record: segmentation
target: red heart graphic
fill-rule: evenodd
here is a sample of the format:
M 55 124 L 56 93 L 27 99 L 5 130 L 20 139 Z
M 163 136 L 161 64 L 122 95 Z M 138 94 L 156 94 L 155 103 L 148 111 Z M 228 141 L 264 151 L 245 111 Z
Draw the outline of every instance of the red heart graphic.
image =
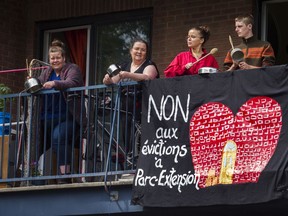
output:
M 235 117 L 230 109 L 221 103 L 215 102 L 210 102 L 201 106 L 194 114 L 190 122 L 190 140 L 192 160 L 196 174 L 200 175 L 199 187 L 202 188 L 218 184 L 232 184 L 253 182 L 257 182 L 262 171 L 268 163 L 274 152 L 278 142 L 282 125 L 282 113 L 280 105 L 274 100 L 268 97 L 260 96 L 251 99 L 241 106 Z

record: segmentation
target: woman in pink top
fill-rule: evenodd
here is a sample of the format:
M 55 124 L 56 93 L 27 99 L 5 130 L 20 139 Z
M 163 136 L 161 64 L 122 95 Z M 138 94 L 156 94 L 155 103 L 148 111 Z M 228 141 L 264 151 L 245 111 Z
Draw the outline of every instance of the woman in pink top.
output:
M 208 26 L 200 26 L 191 28 L 188 32 L 187 39 L 187 43 L 189 51 L 179 53 L 164 71 L 165 77 L 171 77 L 187 75 L 191 75 L 198 74 L 198 70 L 203 67 L 211 67 L 219 70 L 219 66 L 214 56 L 213 55 L 209 55 L 197 62 L 195 62 L 209 53 L 203 47 L 205 43 L 209 39 L 210 33 Z

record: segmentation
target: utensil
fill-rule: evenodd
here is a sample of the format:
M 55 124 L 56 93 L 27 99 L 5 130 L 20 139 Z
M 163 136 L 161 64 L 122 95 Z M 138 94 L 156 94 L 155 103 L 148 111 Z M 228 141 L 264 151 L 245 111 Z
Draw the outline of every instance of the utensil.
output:
M 35 93 L 42 89 L 42 85 L 40 81 L 38 80 L 40 79 L 34 78 L 29 78 L 24 84 L 25 88 L 28 93 Z
M 244 54 L 240 48 L 235 48 L 233 49 L 232 49 L 231 53 L 231 57 L 234 61 L 238 63 L 244 60 Z
M 113 64 L 109 66 L 107 70 L 107 72 L 110 78 L 111 77 L 116 76 L 121 71 L 121 67 L 119 65 Z
M 215 68 L 211 67 L 203 67 L 198 70 L 198 74 L 207 74 L 212 73 L 216 73 L 219 71 Z
M 234 61 L 238 63 L 242 61 L 243 61 L 244 57 L 244 54 L 240 48 L 234 48 L 233 42 L 231 37 L 229 34 L 229 41 L 230 43 L 232 48 L 231 53 L 231 57 L 233 60 Z
M 44 69 L 51 65 L 47 63 L 39 60 L 37 59 L 32 59 L 30 62 L 30 64 L 28 64 L 28 59 L 26 59 L 26 63 L 28 76 L 29 78 L 24 84 L 25 90 L 29 93 L 35 93 L 42 89 L 43 86 L 42 85 L 40 81 L 37 77 L 42 73 L 43 69 Z
M 231 35 L 229 35 L 229 41 L 231 45 L 233 51 L 234 47 Z
M 215 48 L 211 49 L 211 51 L 209 53 L 202 57 L 197 60 L 198 61 L 193 62 L 191 66 L 192 66 L 200 61 L 210 55 L 214 55 L 218 50 L 218 48 Z

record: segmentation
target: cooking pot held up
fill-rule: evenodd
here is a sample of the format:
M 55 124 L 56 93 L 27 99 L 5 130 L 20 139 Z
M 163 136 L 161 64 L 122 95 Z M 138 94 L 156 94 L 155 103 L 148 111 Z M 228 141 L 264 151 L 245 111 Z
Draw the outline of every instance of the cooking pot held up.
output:
M 42 85 L 39 79 L 35 78 L 29 78 L 24 84 L 25 88 L 28 93 L 35 93 L 42 89 Z
M 121 70 L 120 66 L 116 65 L 117 64 L 113 64 L 108 67 L 107 72 L 110 78 L 111 77 L 116 76 Z
M 231 57 L 233 60 L 234 61 L 238 63 L 239 63 L 244 60 L 244 54 L 240 48 L 235 48 L 233 49 L 232 49 L 231 53 Z

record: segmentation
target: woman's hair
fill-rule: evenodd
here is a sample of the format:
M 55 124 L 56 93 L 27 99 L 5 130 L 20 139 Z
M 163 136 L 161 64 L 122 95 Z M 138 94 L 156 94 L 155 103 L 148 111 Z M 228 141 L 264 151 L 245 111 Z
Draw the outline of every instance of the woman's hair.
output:
M 63 57 L 65 57 L 66 53 L 65 49 L 65 45 L 62 41 L 55 39 L 51 42 L 51 45 L 49 49 L 49 53 L 60 52 L 61 52 Z
M 201 26 L 197 26 L 190 29 L 190 30 L 193 29 L 194 29 L 200 32 L 201 37 L 204 39 L 203 46 L 209 39 L 210 35 L 210 31 L 208 27 L 209 26 L 204 26 L 205 25 Z
M 240 15 L 235 18 L 235 22 L 242 22 L 246 24 L 244 25 L 252 24 L 250 25 L 254 26 L 254 19 L 253 15 L 249 14 L 243 14 L 245 15 Z
M 134 38 L 131 43 L 130 50 L 131 50 L 136 42 L 140 42 L 145 44 L 146 46 L 146 52 L 148 53 L 149 48 L 148 43 L 148 42 L 141 38 Z

